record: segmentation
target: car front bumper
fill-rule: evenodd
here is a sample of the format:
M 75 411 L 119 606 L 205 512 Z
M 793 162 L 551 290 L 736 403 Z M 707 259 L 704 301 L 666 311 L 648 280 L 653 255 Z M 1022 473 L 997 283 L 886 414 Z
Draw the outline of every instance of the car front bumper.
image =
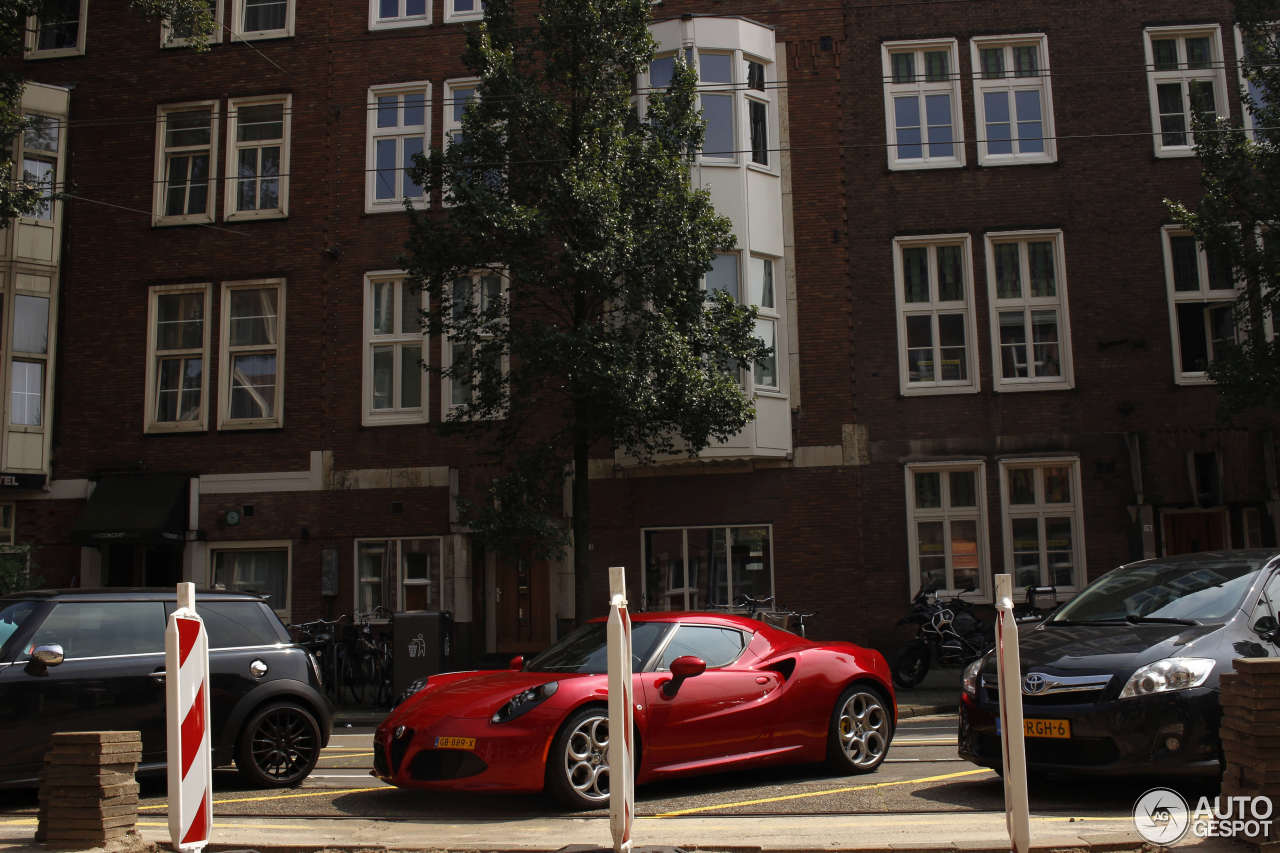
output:
M 1129 699 L 1063 703 L 1051 704 L 1043 699 L 1033 702 L 1024 699 L 1023 715 L 1026 720 L 1066 720 L 1070 726 L 1070 738 L 1025 737 L 1027 768 L 1033 772 L 1116 776 L 1133 775 L 1213 776 L 1221 772 L 1219 726 L 1221 715 L 1217 687 L 1192 689 Z M 965 694 L 960 705 L 958 741 L 959 756 L 976 764 L 999 769 L 1003 763 L 994 688 L 980 688 L 978 700 Z

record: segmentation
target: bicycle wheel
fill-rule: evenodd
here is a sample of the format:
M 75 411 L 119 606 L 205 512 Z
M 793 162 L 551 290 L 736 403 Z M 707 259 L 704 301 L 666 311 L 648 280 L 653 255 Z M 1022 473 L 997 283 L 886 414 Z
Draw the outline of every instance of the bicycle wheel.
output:
M 361 658 L 356 654 L 349 651 L 343 656 L 343 687 L 350 696 L 353 703 L 359 705 L 364 703 L 366 688 L 366 680 L 361 667 Z

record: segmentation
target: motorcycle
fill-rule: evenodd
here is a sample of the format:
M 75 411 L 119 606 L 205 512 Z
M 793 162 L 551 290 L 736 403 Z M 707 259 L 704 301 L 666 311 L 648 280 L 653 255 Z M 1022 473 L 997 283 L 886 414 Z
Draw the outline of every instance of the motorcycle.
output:
M 972 611 L 972 605 L 960 597 L 944 602 L 933 589 L 922 589 L 913 599 L 909 612 L 897 624 L 917 624 L 917 635 L 898 652 L 891 666 L 893 681 L 899 687 L 910 688 L 920 684 L 932 664 L 943 666 L 965 666 L 992 647 L 991 627 L 978 618 Z

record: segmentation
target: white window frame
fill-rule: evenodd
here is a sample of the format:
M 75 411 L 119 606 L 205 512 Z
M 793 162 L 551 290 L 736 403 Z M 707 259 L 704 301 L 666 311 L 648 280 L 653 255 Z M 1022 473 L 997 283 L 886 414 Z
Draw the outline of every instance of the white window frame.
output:
M 202 432 L 208 429 L 209 403 L 209 385 L 211 377 L 210 350 L 212 319 L 211 308 L 211 286 L 208 282 L 199 284 L 165 285 L 150 288 L 148 302 L 146 392 L 144 404 L 144 431 L 150 433 Z M 202 360 L 200 400 L 200 417 L 192 421 L 161 421 L 157 419 L 159 385 L 160 379 L 158 365 L 160 354 L 158 347 L 158 301 L 161 296 L 181 293 L 200 293 L 202 297 L 202 342 L 199 348 L 164 350 L 167 358 L 185 358 L 197 354 Z
M 1074 381 L 1063 233 L 1056 229 L 990 232 L 985 235 L 985 250 L 991 342 L 993 387 L 996 392 L 1009 392 L 1066 389 L 1074 387 Z M 1052 309 L 1058 313 L 1059 376 L 1033 377 L 1004 377 L 999 314 L 1018 309 L 1024 311 L 1024 330 L 1031 332 L 1030 311 Z M 1031 242 L 1051 242 L 1054 252 L 1055 295 L 1051 297 L 1036 297 L 1029 295 L 1030 281 L 1027 245 Z M 1002 299 L 998 297 L 998 283 L 996 275 L 995 245 L 1014 243 L 1019 246 L 1020 278 L 1026 296 Z M 1035 346 L 1030 333 L 1026 342 L 1029 347 Z
M 986 464 L 980 459 L 912 462 L 904 466 L 910 581 L 910 594 L 913 599 L 922 587 L 918 530 L 919 522 L 942 522 L 944 554 L 949 581 L 946 588 L 939 591 L 945 598 L 959 597 L 976 602 L 988 602 L 992 601 L 986 489 Z M 954 583 L 954 561 L 948 527 L 952 521 L 974 521 L 977 533 L 978 588 L 962 595 Z M 915 474 L 936 473 L 942 474 L 941 506 L 937 508 L 916 507 Z M 950 505 L 949 475 L 956 472 L 970 472 L 974 474 L 976 506 L 955 508 Z
M 152 224 L 158 226 L 209 223 L 215 221 L 216 209 L 216 189 L 218 185 L 220 110 L 218 100 L 201 101 L 162 105 L 157 108 L 154 190 Z M 208 157 L 208 166 L 206 210 L 203 214 L 166 215 L 165 211 L 167 202 L 168 178 L 168 154 L 171 150 L 178 153 L 185 152 L 193 153 L 199 151 L 199 147 L 176 147 L 170 150 L 167 146 L 167 117 L 171 114 L 208 107 L 210 114 L 210 141 L 207 147 Z
M 1204 25 L 1145 27 L 1144 32 L 1144 46 L 1148 83 L 1149 106 L 1155 156 L 1163 158 L 1195 156 L 1194 141 L 1191 119 L 1190 81 L 1204 81 L 1212 83 L 1214 90 L 1215 111 L 1222 118 L 1229 114 L 1222 38 L 1220 24 Z M 1186 145 L 1165 145 L 1160 124 L 1160 113 L 1157 88 L 1160 84 L 1177 83 L 1181 86 L 1184 118 L 1186 122 Z M 1185 38 L 1209 36 L 1212 54 L 1208 69 L 1191 69 L 1183 67 L 1187 64 Z M 1153 40 L 1176 38 L 1178 45 L 1178 69 L 1156 71 L 1154 61 Z
M 439 571 L 438 609 L 452 609 L 453 589 L 453 579 L 446 571 L 445 536 L 424 534 L 407 536 L 362 536 L 353 541 L 353 593 L 352 612 L 366 617 L 370 611 L 362 610 L 361 589 L 367 581 L 361 577 L 360 555 L 362 545 L 383 545 L 394 549 L 396 594 L 398 598 L 393 609 L 385 600 L 380 606 L 387 610 L 404 609 L 404 593 L 407 586 L 430 585 L 430 577 L 425 582 L 406 579 L 402 546 L 403 542 L 436 541 L 439 545 L 440 564 Z M 369 618 L 369 622 L 378 623 L 389 621 L 384 618 Z M 376 581 L 380 585 L 384 582 L 380 576 Z
M 244 25 L 245 16 L 247 5 L 246 0 L 233 0 L 231 35 L 231 42 L 293 37 L 295 33 L 295 6 L 296 0 L 287 0 L 285 27 L 270 30 L 252 31 L 246 31 Z
M 779 174 L 781 153 L 778 142 L 779 134 L 775 93 L 777 86 L 775 62 L 738 49 L 735 53 L 734 67 L 745 70 L 748 61 L 763 65 L 764 83 L 763 91 L 749 88 L 749 80 L 744 77 L 740 87 L 742 94 L 742 134 L 745 165 L 749 168 L 771 174 Z M 765 147 L 768 163 L 762 164 L 755 161 L 751 130 L 751 106 L 752 102 L 765 104 L 766 132 Z
M 41 27 L 38 16 L 34 15 L 27 17 L 26 32 L 24 42 L 24 59 L 34 60 L 82 55 L 86 54 L 86 37 L 88 0 L 79 0 L 79 11 L 76 46 L 72 47 L 47 49 L 41 50 L 38 46 Z
M 1199 290 L 1175 290 L 1175 276 L 1171 241 L 1173 237 L 1193 237 L 1190 231 L 1175 225 L 1162 227 L 1161 234 L 1169 316 L 1174 379 L 1177 385 L 1214 385 L 1207 371 L 1185 370 L 1182 364 L 1181 339 L 1178 322 L 1177 305 L 1184 303 L 1196 303 L 1207 306 L 1221 303 L 1233 309 L 1240 292 L 1239 282 L 1235 282 L 1232 288 L 1211 288 L 1207 253 L 1200 242 L 1196 241 Z M 1206 329 L 1206 348 L 1209 361 L 1213 360 L 1213 342 L 1211 330 Z
M 690 531 L 713 530 L 723 530 L 726 538 L 726 550 L 728 554 L 728 538 L 730 529 L 763 528 L 768 530 L 769 544 L 768 563 L 770 571 L 770 583 L 769 598 L 775 596 L 776 583 L 775 540 L 774 523 L 733 523 L 699 524 L 678 526 L 660 525 L 642 527 L 640 531 L 641 574 L 641 600 L 646 610 L 690 610 L 705 609 L 709 604 L 704 601 L 690 601 L 690 595 L 697 595 L 702 589 L 689 585 L 689 535 Z M 667 594 L 668 599 L 678 594 L 683 596 L 677 606 L 657 606 L 649 600 L 647 587 L 648 557 L 645 548 L 646 535 L 655 532 L 679 532 L 681 536 L 681 561 L 684 573 L 683 586 L 670 589 Z M 726 567 L 726 584 L 730 602 L 737 602 L 741 597 L 732 589 L 733 569 L 731 561 Z M 673 604 L 668 600 L 667 605 Z
M 429 372 L 426 367 L 430 362 L 429 339 L 424 330 L 417 332 L 395 332 L 379 336 L 374 333 L 374 309 L 373 288 L 378 283 L 397 282 L 397 289 L 409 286 L 408 275 L 405 270 L 384 270 L 367 273 L 364 278 L 364 320 L 363 324 L 364 350 L 362 373 L 362 425 L 370 426 L 423 423 L 429 421 Z M 419 377 L 421 403 L 419 409 L 405 409 L 401 408 L 377 409 L 373 406 L 374 381 L 373 368 L 373 354 L 375 346 L 392 346 L 394 350 L 393 365 L 397 381 L 393 381 L 393 396 L 402 386 L 400 347 L 406 343 L 418 343 L 424 365 Z M 401 328 L 403 301 L 397 297 L 393 307 L 393 328 Z M 426 311 L 430 301 L 424 288 L 420 289 L 417 295 L 420 310 Z
M 220 305 L 218 430 L 279 428 L 283 427 L 283 415 L 285 400 L 286 281 L 282 277 L 228 282 L 222 284 Z M 231 359 L 235 354 L 274 351 L 276 362 L 273 416 L 263 418 L 231 419 L 232 375 L 230 367 Z M 259 290 L 273 288 L 277 291 L 276 341 L 273 345 L 230 347 L 231 295 L 236 290 Z
M 406 6 L 406 0 L 397 0 L 398 9 L 401 13 L 393 17 L 380 17 L 380 0 L 369 0 L 369 20 L 368 27 L 370 31 L 396 29 L 410 27 L 427 26 L 431 24 L 433 9 L 432 0 L 424 0 L 425 12 L 421 15 L 409 15 L 403 13 Z
M 444 23 L 453 23 L 479 20 L 483 19 L 484 11 L 482 0 L 475 0 L 475 9 L 471 11 L 464 11 L 460 12 L 455 10 L 455 0 L 444 0 Z
M 1002 534 L 1004 555 L 1004 571 L 1014 577 L 1015 588 L 1019 585 L 1016 577 L 1012 531 L 1013 518 L 1035 518 L 1039 520 L 1041 569 L 1040 584 L 1052 584 L 1051 570 L 1047 563 L 1048 547 L 1044 530 L 1044 518 L 1070 516 L 1072 527 L 1073 581 L 1070 586 L 1057 586 L 1058 594 L 1072 595 L 1084 585 L 1088 576 L 1085 547 L 1081 464 L 1079 456 L 1038 456 L 1034 457 L 1008 457 L 999 460 Z M 1043 501 L 1043 467 L 1066 465 L 1070 468 L 1070 482 L 1073 500 L 1068 504 L 1049 504 Z M 1008 471 L 1015 468 L 1035 468 L 1036 503 L 1032 504 L 1020 504 L 1015 507 L 1009 503 Z
M 978 369 L 976 309 L 973 277 L 971 239 L 968 233 L 896 237 L 893 242 L 893 254 L 900 392 L 905 396 L 976 393 L 982 389 Z M 962 310 L 965 318 L 967 380 L 944 380 L 936 378 L 930 382 L 911 382 L 907 330 L 907 316 L 926 315 L 936 318 L 939 313 L 957 314 Z M 938 285 L 936 257 L 936 247 L 960 245 L 962 253 L 964 300 L 942 302 L 933 297 Z M 904 271 L 902 255 L 905 248 L 928 248 L 931 298 L 928 303 L 906 301 Z M 931 333 L 936 352 L 941 348 L 936 319 Z
M 224 22 L 224 0 L 208 0 L 214 21 L 214 28 L 208 39 L 209 44 L 219 44 L 223 41 Z M 161 33 L 161 48 L 173 48 L 184 47 L 192 44 L 192 39 L 185 37 L 174 37 L 172 27 L 169 20 L 166 18 L 162 20 Z
M 54 358 L 57 351 L 56 342 L 58 307 L 58 290 L 31 290 L 21 287 L 21 274 L 27 271 L 20 268 L 12 279 L 13 285 L 3 302 L 4 311 L 0 318 L 5 326 L 0 331 L 0 340 L 7 341 L 7 350 L 4 354 L 4 375 L 0 385 L 4 389 L 3 410 L 5 414 L 5 428 L 10 433 L 45 434 L 51 426 Z M 16 336 L 18 318 L 17 299 L 23 296 L 46 301 L 47 306 L 44 351 L 18 350 Z M 39 395 L 39 423 L 19 423 L 14 420 L 15 410 L 14 396 L 17 392 L 27 397 Z M 14 364 L 37 364 L 39 371 L 39 384 L 36 392 L 19 389 L 15 381 Z
M 889 169 L 894 170 L 909 170 L 963 167 L 965 163 L 964 113 L 962 109 L 958 41 L 954 38 L 928 40 L 885 42 L 881 45 L 887 156 Z M 930 81 L 921 78 L 907 83 L 893 83 L 892 54 L 911 52 L 922 62 L 924 51 L 935 52 L 939 48 L 945 48 L 949 54 L 950 72 L 946 81 Z M 951 103 L 952 135 L 953 155 L 934 157 L 929 156 L 927 113 L 924 99 L 926 94 L 949 94 Z M 917 97 L 921 120 L 921 158 L 906 158 L 899 156 L 894 98 L 911 94 Z M 924 70 L 922 66 L 917 77 L 922 78 Z
M 454 403 L 452 397 L 453 377 L 446 374 L 453 366 L 452 342 L 449 334 L 442 335 L 441 348 L 441 410 L 446 421 L 459 416 L 454 413 L 465 408 L 470 403 Z M 472 280 L 472 293 L 473 305 L 481 305 L 482 281 L 484 277 L 495 275 L 499 277 L 501 298 L 506 301 L 510 310 L 509 295 L 510 280 L 506 270 L 498 268 L 480 268 L 473 270 L 468 274 Z M 509 375 L 510 365 L 510 357 L 508 352 L 504 352 L 501 356 L 500 368 L 505 378 Z M 453 281 L 466 276 L 456 276 L 451 278 L 447 286 L 452 287 Z
M 224 217 L 226 221 L 286 218 L 289 214 L 289 178 L 290 162 L 292 94 L 284 95 L 256 96 L 228 100 L 227 117 L 226 176 L 224 180 Z M 237 139 L 239 110 L 244 107 L 266 106 L 279 103 L 282 108 L 282 137 L 280 141 L 280 150 L 278 184 L 278 207 L 264 209 L 236 210 L 239 180 L 237 162 L 241 148 L 263 147 L 259 144 L 267 140 L 253 140 L 242 145 Z
M 1014 165 L 1057 162 L 1050 64 L 1046 35 L 1041 33 L 1017 35 L 974 37 L 970 43 L 978 161 L 981 166 Z M 985 94 L 996 92 L 1004 92 L 1011 96 L 1020 91 L 1035 91 L 1040 93 L 1042 139 L 1043 151 L 1019 152 L 1018 123 L 1015 103 L 1009 103 L 1012 154 L 990 154 L 987 133 Z M 1013 48 L 1035 46 L 1038 65 L 1035 75 L 1022 77 L 1016 76 L 1012 63 L 1007 64 L 1002 78 L 987 79 L 983 75 L 981 54 L 984 49 L 1000 49 L 1008 55 Z
M 774 369 L 776 383 L 772 385 L 762 385 L 757 382 L 757 364 L 751 364 L 750 371 L 753 392 L 758 395 L 783 398 L 787 396 L 786 391 L 787 387 L 785 373 L 787 360 L 783 355 L 786 351 L 784 344 L 786 329 L 780 306 L 780 287 L 786 285 L 782 267 L 784 258 L 758 253 L 745 253 L 746 269 L 743 277 L 743 303 L 757 308 L 757 330 L 764 323 L 773 327 Z M 762 307 L 754 299 L 752 278 L 754 265 L 758 260 L 767 262 L 772 266 L 773 307 Z
M 367 112 L 365 203 L 365 213 L 392 212 L 403 212 L 406 197 L 403 192 L 404 170 L 398 170 L 395 197 L 388 199 L 376 199 L 377 179 L 377 144 L 378 140 L 393 139 L 396 144 L 396 163 L 404 163 L 403 148 L 405 139 L 421 138 L 423 155 L 430 155 L 431 84 L 428 80 L 406 83 L 375 86 L 368 89 Z M 397 96 L 397 122 L 404 112 L 399 96 L 414 94 L 423 95 L 423 125 L 400 125 L 390 128 L 378 128 L 378 98 L 386 96 Z M 429 189 L 423 188 L 422 197 L 407 199 L 415 209 L 422 209 L 429 204 Z
M 30 182 L 27 178 L 25 165 L 28 158 L 50 165 L 49 197 L 33 212 L 23 213 L 18 217 L 21 221 L 54 226 L 56 235 L 60 229 L 59 206 L 62 200 L 55 196 L 65 188 L 65 160 L 64 153 L 68 150 L 66 138 L 69 125 L 66 115 L 53 115 L 32 110 L 24 110 L 24 116 L 29 119 L 43 119 L 52 123 L 57 128 L 57 147 L 53 149 L 37 148 L 29 143 L 30 129 L 16 137 L 17 151 L 13 162 L 15 172 L 22 175 L 24 180 Z
M 1249 81 L 1245 74 L 1245 45 L 1242 28 L 1237 23 L 1233 28 L 1236 57 L 1237 80 L 1239 87 L 1242 117 L 1244 126 L 1252 139 L 1257 139 L 1257 130 L 1255 117 L 1248 107 L 1246 100 L 1246 94 L 1249 90 Z M 1273 25 L 1273 29 L 1280 29 L 1280 22 Z
M 481 82 L 480 78 L 450 78 L 444 81 L 441 96 L 442 105 L 441 140 L 441 152 L 446 151 L 453 142 L 454 133 L 461 133 L 463 122 L 454 118 L 453 113 L 456 89 L 477 89 L 471 100 L 478 100 L 479 96 L 478 88 Z M 442 188 L 442 204 L 446 207 L 452 206 L 449 187 L 447 185 Z
M 216 581 L 217 552 L 248 551 L 284 551 L 286 555 L 285 607 L 277 607 L 278 602 L 268 601 L 267 603 L 284 622 L 290 622 L 293 599 L 292 585 L 293 575 L 292 540 L 259 540 L 257 541 L 228 541 L 210 542 L 208 548 L 208 585 L 212 590 Z

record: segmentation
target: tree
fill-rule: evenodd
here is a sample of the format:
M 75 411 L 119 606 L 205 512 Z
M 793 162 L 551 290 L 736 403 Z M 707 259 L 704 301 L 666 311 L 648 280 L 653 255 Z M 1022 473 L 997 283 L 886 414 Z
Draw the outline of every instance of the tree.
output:
M 34 211 L 42 201 L 48 188 L 15 171 L 10 142 L 24 132 L 31 123 L 23 116 L 21 106 L 23 79 L 21 72 L 0 71 L 0 160 L 0 228 L 6 227 L 10 220 L 17 216 Z M 151 18 L 169 20 L 176 29 L 190 33 L 191 44 L 198 50 L 206 50 L 216 24 L 208 0 L 129 0 L 130 7 Z M 0 6 L 0 57 L 22 57 L 29 20 L 54 12 L 58 7 L 58 0 L 5 0 Z
M 511 555 L 560 554 L 570 538 L 558 521 L 566 475 L 572 479 L 572 528 L 577 616 L 582 619 L 596 606 L 589 574 L 590 454 L 621 449 L 644 462 L 669 452 L 692 454 L 743 429 L 755 413 L 737 381 L 737 367 L 765 357 L 769 350 L 754 334 L 755 311 L 701 285 L 715 255 L 735 245 L 728 220 L 716 214 L 707 191 L 691 187 L 691 159 L 704 138 L 692 70 L 679 63 L 669 90 L 651 93 L 642 119 L 633 101 L 635 83 L 656 47 L 648 31 L 650 0 L 543 0 L 534 29 L 519 27 L 511 0 L 487 0 L 484 22 L 470 32 L 464 59 L 480 80 L 451 143 L 412 169 L 414 179 L 445 194 L 444 212 L 414 211 L 405 267 L 429 293 L 428 332 L 445 335 L 445 366 L 431 366 L 452 388 L 451 428 L 484 439 L 498 470 L 486 499 L 462 504 L 464 516 L 481 542 Z
M 1266 334 L 1270 319 L 1280 317 L 1280 231 L 1275 230 L 1280 221 L 1280 45 L 1275 24 L 1280 20 L 1280 0 L 1236 0 L 1236 13 L 1245 48 L 1239 58 L 1247 86 L 1241 97 L 1255 129 L 1251 132 L 1213 115 L 1210 109 L 1193 116 L 1195 146 L 1202 168 L 1201 181 L 1204 193 L 1195 210 L 1183 203 L 1165 200 L 1174 218 L 1193 232 L 1213 261 L 1231 265 L 1241 292 L 1233 308 L 1235 344 L 1215 352 L 1207 373 L 1217 383 L 1220 413 L 1226 418 L 1258 407 L 1274 413 L 1280 408 L 1280 342 Z

